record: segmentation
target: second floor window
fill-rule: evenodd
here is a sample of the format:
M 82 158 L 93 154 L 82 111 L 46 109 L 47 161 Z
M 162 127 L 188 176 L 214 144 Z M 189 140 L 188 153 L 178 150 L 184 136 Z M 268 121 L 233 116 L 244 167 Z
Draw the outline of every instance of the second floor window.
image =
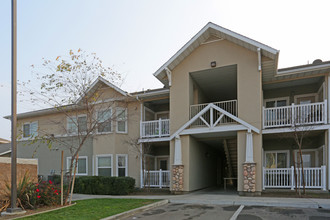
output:
M 118 108 L 116 109 L 117 121 L 117 132 L 120 133 L 127 133 L 127 109 L 123 108 Z
M 82 116 L 67 118 L 67 129 L 68 133 L 74 133 L 83 132 L 87 131 L 87 116 L 85 115 L 80 115 Z
M 111 109 L 106 109 L 108 110 L 103 110 L 98 112 L 97 122 L 98 124 L 98 128 L 97 126 L 98 132 L 111 132 L 112 130 L 112 122 L 111 124 L 112 113 Z
M 38 122 L 34 122 L 30 123 L 25 123 L 23 126 L 23 138 L 27 138 L 36 136 L 38 134 L 37 129 L 38 131 Z

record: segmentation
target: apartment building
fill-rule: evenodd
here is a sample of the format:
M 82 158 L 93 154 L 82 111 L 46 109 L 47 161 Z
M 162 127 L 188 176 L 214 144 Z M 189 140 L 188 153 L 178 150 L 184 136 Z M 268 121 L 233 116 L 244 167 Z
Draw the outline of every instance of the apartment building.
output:
M 304 134 L 302 145 L 305 184 L 307 189 L 330 190 L 329 147 L 330 141 L 329 106 L 330 63 L 317 60 L 310 64 L 281 69 L 278 69 L 279 51 L 266 45 L 212 23 L 209 23 L 153 74 L 165 87 L 128 94 L 100 77 L 96 83 L 103 84 L 110 94 L 116 93 L 118 96 L 127 97 L 128 103 L 125 107 L 119 105 L 114 107 L 113 112 L 120 108 L 126 113 L 124 122 L 112 122 L 106 132 L 95 133 L 86 143 L 79 155 L 78 168 L 78 175 L 96 175 L 133 176 L 140 187 L 147 184 L 153 187 L 169 187 L 172 192 L 187 192 L 218 185 L 223 186 L 229 181 L 237 181 L 237 191 L 242 195 L 260 194 L 264 190 L 272 188 L 291 189 L 296 188 L 294 171 L 296 162 L 300 160 L 294 134 Z M 19 142 L 18 157 L 30 157 L 34 152 L 39 161 L 39 173 L 45 175 L 59 170 L 60 146 L 49 149 L 42 145 L 36 149 L 24 144 L 29 140 L 23 140 Z M 18 115 L 19 123 L 23 124 L 27 137 L 48 126 L 47 120 L 54 118 L 66 125 L 70 126 L 66 119 L 52 110 L 47 109 Z M 146 149 L 145 160 L 141 159 L 127 142 L 136 138 L 140 147 Z M 298 169 L 298 181 L 301 185 L 302 171 Z M 143 180 L 143 172 L 149 175 Z M 148 168 L 147 172 L 141 168 Z

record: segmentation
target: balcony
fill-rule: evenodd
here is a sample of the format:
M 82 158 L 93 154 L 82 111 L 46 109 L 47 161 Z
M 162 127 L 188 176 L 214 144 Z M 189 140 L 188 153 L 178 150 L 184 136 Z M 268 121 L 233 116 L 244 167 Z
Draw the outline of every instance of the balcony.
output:
M 158 119 L 160 120 L 146 121 L 141 121 L 140 124 L 140 132 L 141 130 L 140 137 L 143 138 L 155 138 L 166 137 L 170 136 L 169 126 L 170 120 L 168 119 Z
M 324 102 L 313 103 L 309 104 L 303 104 L 297 105 L 293 104 L 290 106 L 277 107 L 267 108 L 263 108 L 263 127 L 268 128 L 291 127 L 303 125 L 307 125 L 326 124 L 327 122 L 327 100 L 324 100 Z
M 207 124 L 218 125 L 223 124 L 234 123 L 236 122 L 232 119 L 226 116 L 221 116 L 220 112 L 214 111 L 207 111 L 192 124 L 191 127 L 201 127 L 206 125 Z M 235 116 L 237 116 L 237 100 L 227 100 L 229 101 L 214 102 L 213 104 L 222 109 Z M 203 104 L 190 105 L 190 118 L 191 119 L 206 107 L 206 106 L 211 103 L 205 103 Z

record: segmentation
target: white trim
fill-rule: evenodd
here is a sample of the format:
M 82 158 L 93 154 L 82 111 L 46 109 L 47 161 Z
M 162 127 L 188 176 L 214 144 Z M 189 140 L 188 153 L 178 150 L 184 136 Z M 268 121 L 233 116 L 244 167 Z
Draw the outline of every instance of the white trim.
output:
M 294 98 L 294 103 L 297 104 L 298 104 L 297 101 L 298 98 L 310 97 L 314 96 L 315 100 L 314 101 L 316 104 L 317 100 L 317 95 L 319 94 L 315 93 L 308 93 L 306 94 L 295 95 Z
M 191 124 L 197 119 L 205 113 L 210 109 L 212 108 L 218 111 L 242 125 L 246 127 L 247 130 L 252 130 L 257 133 L 259 134 L 260 132 L 260 130 L 251 125 L 235 116 L 220 108 L 212 103 L 209 104 L 197 114 L 186 123 L 173 134 L 170 136 L 170 140 L 171 140 L 175 137 L 180 134 Z M 212 127 L 212 129 L 215 129 L 215 127 Z M 220 127 L 222 127 L 221 125 Z
M 125 168 L 125 176 L 128 176 L 128 154 L 116 154 L 116 175 L 118 178 L 119 168 Z M 122 157 L 123 155 L 125 158 L 125 167 L 119 167 L 118 164 L 118 157 Z
M 102 77 L 100 75 L 90 86 L 86 92 L 87 95 L 97 84 L 97 83 L 101 81 L 102 82 L 111 88 L 115 90 L 124 96 L 127 96 L 127 92 L 124 91 L 118 87 L 111 83 Z M 82 96 L 78 98 L 75 103 L 76 104 L 81 101 L 81 99 L 84 97 Z
M 125 134 L 129 133 L 128 132 L 128 125 L 127 120 L 128 122 L 128 113 L 127 108 L 120 107 L 116 107 L 116 133 Z M 125 131 L 118 131 L 118 122 L 121 121 L 125 121 Z M 121 120 L 118 119 L 118 115 L 119 111 L 117 110 L 125 110 L 125 119 L 121 119 Z
M 194 37 L 190 40 L 177 52 L 164 64 L 153 74 L 156 77 L 178 57 L 193 44 L 202 35 L 210 28 L 211 28 L 220 32 L 247 43 L 252 45 L 258 48 L 260 48 L 273 54 L 276 56 L 278 56 L 279 51 L 266 45 L 260 43 L 256 41 L 239 34 L 224 28 L 213 23 L 210 22 L 202 28 Z
M 266 109 L 266 102 L 276 101 L 275 102 L 282 100 L 286 100 L 287 101 L 286 106 L 289 106 L 290 105 L 289 101 L 290 103 L 290 98 L 289 96 L 286 96 L 282 97 L 278 97 L 274 98 L 264 99 L 264 103 L 263 103 Z M 278 106 L 273 106 L 276 107 Z
M 277 153 L 287 153 L 287 163 L 286 168 L 290 168 L 290 159 L 291 161 L 290 154 L 290 150 L 270 150 L 268 151 L 264 150 L 264 158 L 263 162 L 264 160 L 263 164 L 265 165 L 263 165 L 266 169 L 266 153 L 276 153 L 276 167 L 277 165 Z
M 144 93 L 138 94 L 131 94 L 138 97 L 139 98 L 147 97 L 149 96 L 160 95 L 170 93 L 170 90 L 168 89 L 164 89 L 159 91 L 154 91 L 148 92 L 148 90 L 144 91 Z
M 113 176 L 113 166 L 114 168 L 113 163 L 113 154 L 97 154 L 99 155 L 95 155 L 96 159 L 95 162 L 96 160 L 95 168 L 96 166 L 96 176 L 98 176 L 98 168 L 110 168 L 111 170 L 111 176 Z M 110 157 L 111 159 L 111 167 L 99 167 L 98 164 L 98 158 L 101 157 Z
M 165 137 L 161 138 L 142 138 L 144 139 L 140 138 L 138 142 L 139 143 L 154 142 L 159 142 L 170 141 L 170 137 Z
M 325 126 L 324 124 L 322 125 L 304 126 L 300 126 L 295 129 L 298 131 L 302 131 L 306 130 L 310 131 L 317 130 L 325 130 L 330 129 L 330 125 L 326 124 Z M 294 129 L 292 127 L 288 127 L 286 128 L 282 128 L 266 129 L 262 130 L 262 134 L 268 134 L 279 133 L 294 132 Z
M 233 124 L 235 125 L 225 125 L 211 128 L 207 127 L 199 128 L 192 128 L 183 130 L 180 134 L 181 135 L 194 134 L 211 133 L 223 132 L 230 131 L 237 131 L 248 130 L 245 126 L 241 125 L 237 125 Z
M 283 71 L 279 70 L 278 75 L 275 76 L 282 76 L 287 74 L 300 73 L 306 72 L 312 70 L 318 70 L 330 68 L 330 64 L 324 64 L 322 65 L 312 66 L 299 68 L 290 70 L 285 70 Z
M 78 166 L 77 164 L 77 170 L 76 175 L 83 176 L 87 176 L 88 174 L 88 156 L 79 156 L 78 158 L 78 162 L 79 164 L 79 159 L 86 159 L 86 173 L 79 173 Z M 69 160 L 73 158 L 71 157 L 67 157 L 66 159 L 67 165 L 66 163 L 67 171 L 68 172 L 70 168 L 69 161 Z M 74 171 L 74 166 L 72 171 L 73 173 Z M 76 158 L 75 159 L 76 161 Z
M 10 150 L 0 153 L 0 157 L 2 155 L 8 154 L 6 153 L 11 153 L 11 150 Z

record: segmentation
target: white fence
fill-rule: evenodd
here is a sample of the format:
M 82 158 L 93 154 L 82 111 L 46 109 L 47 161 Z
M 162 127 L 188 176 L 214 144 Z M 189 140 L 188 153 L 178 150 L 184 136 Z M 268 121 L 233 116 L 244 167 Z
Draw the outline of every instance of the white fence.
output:
M 226 111 L 235 116 L 237 116 L 237 100 L 230 100 L 226 101 L 212 103 Z M 202 110 L 210 103 L 206 103 L 202 104 L 190 105 L 190 119 L 194 117 L 196 115 Z M 217 120 L 220 116 L 219 112 L 215 111 L 214 112 L 211 118 L 210 113 L 211 115 L 210 111 L 206 111 L 202 116 L 205 121 L 209 124 L 210 124 L 210 120 L 213 119 L 214 120 L 212 124 Z M 225 116 L 221 119 L 220 123 L 233 123 L 234 121 L 230 118 L 226 116 Z M 193 126 L 205 126 L 205 124 L 201 119 L 197 119 L 192 125 Z
M 304 125 L 323 124 L 327 123 L 327 100 L 324 100 L 324 102 L 313 103 L 309 104 L 303 104 L 297 105 L 293 104 L 290 106 L 277 107 L 269 108 L 263 108 L 263 124 L 264 128 L 278 127 L 282 127 L 298 125 Z
M 295 183 L 296 178 L 294 172 L 294 168 L 293 166 L 290 168 L 263 168 L 263 189 L 268 188 L 290 188 L 293 190 L 296 186 L 296 181 Z M 322 167 L 310 168 L 304 168 L 304 172 L 305 186 L 306 189 L 319 189 L 326 190 L 326 166 L 320 166 Z M 302 170 L 300 167 L 297 172 L 298 187 L 303 188 L 303 183 Z
M 141 138 L 149 138 L 162 137 L 169 136 L 170 132 L 169 130 L 169 126 L 170 120 L 168 119 L 158 119 L 160 120 L 148 121 L 141 121 L 140 124 L 140 129 L 141 135 L 140 133 Z
M 148 187 L 156 187 L 161 188 L 166 187 L 170 187 L 170 171 L 166 170 L 165 171 L 161 170 L 154 170 L 150 171 L 144 170 L 144 180 L 142 181 L 141 182 L 141 187 L 145 186 Z M 141 181 L 142 179 L 143 178 L 141 175 Z

